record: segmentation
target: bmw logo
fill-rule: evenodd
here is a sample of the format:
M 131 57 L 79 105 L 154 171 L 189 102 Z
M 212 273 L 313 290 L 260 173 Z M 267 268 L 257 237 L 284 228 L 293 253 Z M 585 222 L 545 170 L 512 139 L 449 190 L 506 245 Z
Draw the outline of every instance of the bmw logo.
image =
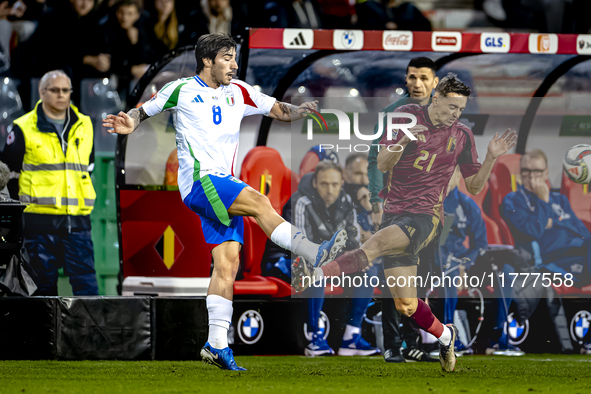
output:
M 529 320 L 526 319 L 524 325 L 520 325 L 517 321 L 513 316 L 513 312 L 507 316 L 507 322 L 505 325 L 505 332 L 508 333 L 509 339 L 509 343 L 512 345 L 518 345 L 524 342 L 528 335 L 529 331 Z M 507 328 L 507 324 L 508 322 L 508 330 Z
M 582 310 L 582 311 L 577 312 L 571 321 L 570 327 L 570 331 L 572 339 L 582 345 L 585 341 L 586 336 L 589 332 L 589 330 L 591 319 L 591 313 L 587 311 Z
M 345 47 L 352 47 L 355 41 L 355 36 L 354 32 L 350 31 L 344 31 L 342 37 L 342 42 Z
M 246 310 L 241 316 L 238 322 L 238 333 L 241 340 L 246 344 L 250 345 L 258 342 L 261 337 L 263 333 L 264 328 L 264 324 L 262 316 L 256 311 L 252 310 Z
M 324 339 L 327 339 L 330 331 L 330 322 L 327 316 L 324 312 L 325 311 L 320 311 L 320 315 L 318 324 L 319 328 L 319 329 L 322 333 Z M 313 340 L 312 339 L 312 334 L 314 333 L 308 332 L 308 327 L 306 323 L 304 323 L 303 328 L 305 337 L 309 341 Z

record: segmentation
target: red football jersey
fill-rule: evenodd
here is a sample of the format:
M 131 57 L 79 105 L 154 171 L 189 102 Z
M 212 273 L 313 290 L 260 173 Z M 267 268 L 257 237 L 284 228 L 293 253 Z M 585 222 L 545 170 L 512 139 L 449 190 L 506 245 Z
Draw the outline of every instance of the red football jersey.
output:
M 384 198 L 384 211 L 392 214 L 409 213 L 416 213 L 429 214 L 443 219 L 443 201 L 447 193 L 447 186 L 457 164 L 459 164 L 464 179 L 478 173 L 480 166 L 472 132 L 467 126 L 457 121 L 452 126 L 436 128 L 431 122 L 428 113 L 428 106 L 422 106 L 415 104 L 398 107 L 394 112 L 406 113 L 415 115 L 417 119 L 417 125 L 425 125 L 428 129 L 419 136 L 417 141 L 410 142 L 406 147 L 399 161 L 388 174 L 388 184 L 380 193 L 380 197 Z M 387 146 L 396 144 L 405 134 L 401 131 L 394 130 L 392 140 L 387 140 L 387 132 L 384 133 L 381 143 Z M 408 123 L 408 119 L 393 118 L 394 123 Z M 383 145 L 380 149 L 386 149 Z

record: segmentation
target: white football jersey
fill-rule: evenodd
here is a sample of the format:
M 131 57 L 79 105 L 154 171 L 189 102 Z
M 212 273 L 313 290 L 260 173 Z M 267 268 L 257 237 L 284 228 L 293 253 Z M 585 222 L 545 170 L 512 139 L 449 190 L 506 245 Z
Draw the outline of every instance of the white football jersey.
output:
M 175 80 L 164 86 L 156 96 L 141 106 L 149 117 L 166 110 L 172 111 L 176 135 L 176 142 L 179 162 L 178 179 L 179 188 L 183 199 L 189 194 L 195 181 L 208 174 L 233 175 L 238 151 L 240 125 L 243 117 L 258 114 L 268 115 L 277 99 L 256 91 L 250 85 L 235 79 L 227 86 L 222 85 L 216 89 L 208 87 L 199 76 Z

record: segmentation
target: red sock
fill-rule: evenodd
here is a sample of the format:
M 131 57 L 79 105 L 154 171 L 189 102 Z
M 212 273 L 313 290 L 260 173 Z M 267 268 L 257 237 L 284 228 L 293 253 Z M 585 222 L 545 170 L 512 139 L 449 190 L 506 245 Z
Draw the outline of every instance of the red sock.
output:
M 339 276 L 343 273 L 346 274 L 359 272 L 370 264 L 364 251 L 359 249 L 349 253 L 343 254 L 335 260 L 322 267 L 323 275 L 327 277 L 334 276 Z
M 418 304 L 417 308 L 415 312 L 411 317 L 418 326 L 425 331 L 430 333 L 437 338 L 441 336 L 444 330 L 444 326 L 433 314 L 430 308 L 422 299 L 418 298 Z

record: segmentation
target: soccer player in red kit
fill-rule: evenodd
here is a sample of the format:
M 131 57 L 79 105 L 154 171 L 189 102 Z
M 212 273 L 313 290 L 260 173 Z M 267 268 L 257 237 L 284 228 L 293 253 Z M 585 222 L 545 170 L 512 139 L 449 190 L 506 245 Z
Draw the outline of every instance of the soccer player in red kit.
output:
M 390 149 L 382 148 L 378 155 L 378 170 L 389 173 L 389 183 L 379 196 L 385 198 L 384 217 L 380 229 L 359 250 L 343 255 L 321 267 L 316 267 L 301 258 L 296 259 L 292 267 L 292 283 L 298 291 L 311 280 L 299 280 L 306 276 L 312 276 L 314 282 L 326 277 L 368 270 L 372 265 L 371 261 L 383 255 L 384 272 L 387 278 L 406 277 L 406 287 L 396 287 L 396 280 L 387 281 L 398 311 L 410 317 L 417 326 L 438 338 L 440 347 L 440 361 L 443 371 L 454 371 L 456 360 L 454 345 L 458 329 L 452 325 L 444 326 L 432 313 L 429 306 L 417 296 L 416 282 L 411 282 L 410 277 L 416 277 L 419 260 L 418 253 L 430 243 L 440 231 L 443 214 L 443 201 L 446 195 L 447 185 L 458 163 L 468 190 L 471 194 L 479 194 L 489 177 L 496 158 L 504 154 L 516 144 L 517 137 L 515 132 L 509 129 L 499 138 L 498 132 L 488 144 L 487 154 L 483 164 L 479 164 L 472 131 L 458 120 L 471 93 L 471 89 L 458 79 L 455 74 L 450 73 L 436 86 L 431 105 L 422 106 L 415 104 L 399 107 L 395 112 L 414 114 L 418 123 L 408 130 L 418 139 L 414 142 L 404 132 L 393 133 L 393 140 L 388 140 L 386 132 L 380 144 L 386 146 L 399 145 Z

